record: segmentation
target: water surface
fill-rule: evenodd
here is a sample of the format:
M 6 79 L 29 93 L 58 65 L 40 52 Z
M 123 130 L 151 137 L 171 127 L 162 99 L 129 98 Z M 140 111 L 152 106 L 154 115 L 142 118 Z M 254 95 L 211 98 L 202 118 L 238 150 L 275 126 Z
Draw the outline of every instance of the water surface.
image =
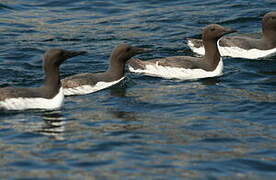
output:
M 224 76 L 194 81 L 178 81 L 127 74 L 127 80 L 111 88 L 90 95 L 69 97 L 65 99 L 64 107 L 57 111 L 0 112 L 0 176 L 5 179 L 156 179 L 273 179 L 276 175 L 276 117 L 276 65 L 275 56 L 261 60 L 252 60 L 224 58 Z M 107 60 L 113 48 L 120 43 L 155 48 L 155 52 L 138 56 L 144 59 L 178 55 L 194 55 L 183 42 L 184 37 L 193 37 L 200 38 L 201 28 L 210 23 L 217 23 L 227 27 L 239 30 L 239 33 L 257 36 L 261 29 L 260 19 L 266 13 L 276 9 L 276 3 L 271 0 L 237 0 L 233 1 L 217 0 L 202 1 L 198 0 L 184 1 L 146 0 L 137 1 L 125 0 L 94 1 L 82 0 L 49 0 L 45 1 L 31 0 L 1 0 L 0 5 L 0 29 L 2 38 L 0 42 L 0 87 L 13 86 L 39 86 L 43 78 L 41 67 L 41 55 L 47 49 L 53 47 L 76 50 L 86 50 L 89 54 L 70 59 L 61 66 L 61 76 L 65 77 L 76 73 L 104 71 L 108 64 Z

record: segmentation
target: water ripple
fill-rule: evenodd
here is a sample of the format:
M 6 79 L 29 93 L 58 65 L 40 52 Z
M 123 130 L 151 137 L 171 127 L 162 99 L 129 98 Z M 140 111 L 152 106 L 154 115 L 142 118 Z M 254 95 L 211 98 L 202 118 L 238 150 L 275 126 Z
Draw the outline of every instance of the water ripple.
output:
M 193 81 L 180 81 L 140 76 L 128 73 L 125 81 L 111 88 L 90 95 L 67 97 L 61 110 L 51 111 L 0 112 L 0 147 L 1 153 L 0 174 L 3 179 L 115 179 L 123 177 L 127 179 L 275 179 L 275 117 L 276 113 L 275 104 L 276 100 L 275 87 L 275 55 L 260 61 L 228 58 L 224 59 L 224 76 Z M 208 1 L 194 0 L 185 2 L 181 0 L 170 1 L 162 0 L 139 1 L 123 0 L 114 1 L 62 0 L 39 1 L 35 0 L 5 0 L 0 2 L 0 28 L 2 36 L 0 54 L 0 87 L 12 86 L 31 87 L 42 85 L 43 77 L 41 55 L 48 49 L 54 47 L 89 51 L 86 56 L 75 57 L 62 65 L 60 71 L 62 78 L 77 73 L 103 71 L 108 67 L 108 59 L 114 47 L 121 42 L 137 46 L 153 48 L 155 52 L 137 56 L 143 59 L 181 55 L 194 55 L 182 40 L 188 37 L 201 38 L 201 28 L 210 23 L 217 23 L 239 30 L 239 34 L 245 34 L 259 38 L 261 29 L 260 20 L 265 13 L 275 9 L 276 5 L 272 0 L 259 1 L 237 0 L 233 1 L 213 0 Z

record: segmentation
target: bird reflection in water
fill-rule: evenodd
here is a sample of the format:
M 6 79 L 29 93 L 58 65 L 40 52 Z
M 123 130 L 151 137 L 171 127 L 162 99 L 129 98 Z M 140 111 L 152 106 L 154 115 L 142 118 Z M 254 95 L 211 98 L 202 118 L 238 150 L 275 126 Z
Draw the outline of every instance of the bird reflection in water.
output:
M 140 120 L 136 118 L 137 114 L 133 112 L 127 112 L 114 109 L 109 109 L 109 111 L 108 112 L 115 121 L 111 123 L 105 123 L 100 129 L 103 131 L 107 131 L 111 133 L 119 134 L 123 133 L 127 133 L 130 131 L 141 129 L 144 127 L 143 123 L 139 121 Z
M 119 83 L 115 85 L 110 88 L 110 95 L 114 97 L 125 97 L 126 95 L 126 90 L 129 79 L 127 77 Z
M 58 140 L 64 140 L 63 134 L 65 130 L 65 126 L 64 128 L 65 123 L 65 119 L 63 115 L 58 111 L 49 111 L 51 112 L 46 112 L 42 114 L 42 117 L 45 123 L 44 126 L 40 127 L 42 128 L 37 131 L 40 133 L 49 136 L 53 137 Z
M 201 80 L 201 83 L 204 85 L 216 85 L 220 82 L 218 77 L 214 77 L 210 78 L 205 78 Z

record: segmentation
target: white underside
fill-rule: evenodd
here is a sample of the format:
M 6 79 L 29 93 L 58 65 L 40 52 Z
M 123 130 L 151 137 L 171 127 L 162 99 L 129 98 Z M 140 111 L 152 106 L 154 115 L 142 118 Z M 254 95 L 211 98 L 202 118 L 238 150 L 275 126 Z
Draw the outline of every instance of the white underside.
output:
M 108 82 L 99 82 L 97 83 L 93 86 L 89 85 L 85 85 L 73 88 L 64 88 L 63 93 L 64 91 L 64 95 L 68 96 L 73 95 L 81 95 L 88 94 L 104 89 L 114 85 L 118 83 L 126 77 L 122 77 L 122 78 L 116 81 Z
M 128 66 L 130 71 L 135 73 L 142 74 L 155 77 L 159 77 L 167 79 L 174 79 L 187 80 L 198 79 L 202 78 L 213 77 L 222 75 L 223 71 L 223 63 L 222 58 L 214 71 L 206 71 L 202 69 L 188 69 L 175 67 L 165 66 L 158 65 L 158 61 L 156 64 L 147 65 L 146 64 L 145 69 L 135 69 L 130 66 L 131 65 Z
M 62 88 L 61 87 L 57 95 L 51 99 L 41 98 L 13 98 L 7 99 L 3 101 L 0 101 L 0 109 L 13 110 L 18 110 L 37 109 L 45 109 L 50 110 L 57 109 L 61 107 L 63 103 L 64 97 Z
M 238 47 L 222 47 L 218 45 L 219 53 L 220 51 L 221 56 L 225 56 L 237 58 L 255 59 L 262 58 L 269 56 L 270 56 L 276 53 L 276 48 L 268 50 L 251 49 L 249 50 L 242 49 Z M 188 42 L 188 46 L 190 47 L 192 51 L 198 54 L 203 55 L 205 54 L 205 50 L 203 46 L 199 48 L 195 48 L 193 43 L 189 40 Z

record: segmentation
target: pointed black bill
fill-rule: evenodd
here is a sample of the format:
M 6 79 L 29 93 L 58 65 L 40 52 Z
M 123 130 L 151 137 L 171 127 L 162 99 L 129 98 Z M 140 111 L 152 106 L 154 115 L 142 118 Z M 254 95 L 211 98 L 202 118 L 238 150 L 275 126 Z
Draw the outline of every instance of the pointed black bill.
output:
M 80 55 L 86 54 L 88 52 L 84 51 L 72 51 L 66 50 L 65 52 L 64 50 L 64 55 L 66 58 L 70 58 Z
M 153 49 L 149 48 L 143 48 L 137 47 L 133 47 L 133 49 L 135 53 L 135 54 L 139 54 L 148 53 L 153 51 Z
M 237 32 L 237 30 L 231 29 L 226 29 L 224 33 L 224 35 Z

